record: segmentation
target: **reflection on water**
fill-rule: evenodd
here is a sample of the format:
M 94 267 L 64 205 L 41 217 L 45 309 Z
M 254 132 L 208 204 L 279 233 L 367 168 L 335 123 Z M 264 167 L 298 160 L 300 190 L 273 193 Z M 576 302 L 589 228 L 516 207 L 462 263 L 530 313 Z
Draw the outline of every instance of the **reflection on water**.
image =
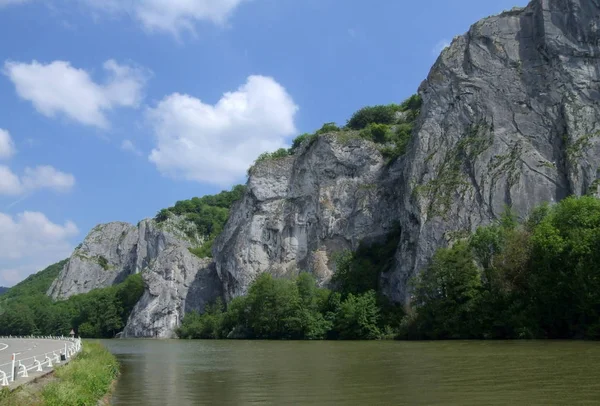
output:
M 113 398 L 113 405 L 325 405 L 332 404 L 355 405 L 555 405 L 600 404 L 600 344 L 589 342 L 463 342 L 336 342 L 194 341 L 111 340 L 103 342 L 117 356 L 122 365 L 122 373 Z

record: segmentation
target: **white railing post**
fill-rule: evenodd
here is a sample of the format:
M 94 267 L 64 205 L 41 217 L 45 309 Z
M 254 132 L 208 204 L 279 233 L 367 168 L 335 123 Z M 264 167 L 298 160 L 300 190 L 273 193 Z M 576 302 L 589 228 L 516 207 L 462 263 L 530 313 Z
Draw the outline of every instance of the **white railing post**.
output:
M 18 368 L 20 369 L 22 368 L 23 370 L 18 372 L 17 376 L 18 375 L 21 374 L 21 376 L 25 378 L 28 377 L 27 369 L 19 360 L 19 364 Z
M 8 386 L 8 381 L 6 373 L 4 371 L 0 371 L 0 386 Z
M 35 367 L 37 367 L 36 371 L 38 372 L 42 372 L 42 365 L 40 361 L 39 362 L 35 356 L 34 359 L 34 363 Z
M 15 361 L 16 355 L 14 352 L 12 355 L 12 360 L 11 377 L 11 382 L 14 382 L 15 378 Z

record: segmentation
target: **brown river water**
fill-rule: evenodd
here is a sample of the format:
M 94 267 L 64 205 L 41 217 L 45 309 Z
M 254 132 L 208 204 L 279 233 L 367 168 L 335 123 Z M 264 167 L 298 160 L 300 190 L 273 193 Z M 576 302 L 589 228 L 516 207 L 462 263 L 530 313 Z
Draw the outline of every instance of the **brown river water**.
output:
M 571 341 L 481 341 L 425 342 L 380 341 L 376 342 L 210 341 L 105 340 L 104 344 L 117 356 L 123 368 L 112 401 L 114 405 L 405 405 L 600 405 L 600 343 Z

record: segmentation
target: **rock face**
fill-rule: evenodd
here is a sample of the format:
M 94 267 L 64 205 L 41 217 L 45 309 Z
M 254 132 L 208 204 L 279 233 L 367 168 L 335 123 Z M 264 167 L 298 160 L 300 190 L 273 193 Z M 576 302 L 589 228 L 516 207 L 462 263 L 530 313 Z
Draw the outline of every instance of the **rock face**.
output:
M 146 285 L 144 295 L 131 314 L 123 335 L 130 336 L 167 338 L 172 336 L 175 329 L 186 311 L 195 310 L 202 311 L 206 302 L 211 302 L 221 295 L 220 283 L 216 277 L 216 271 L 208 260 L 202 260 L 190 253 L 188 248 L 193 245 L 188 236 L 181 230 L 185 228 L 179 219 L 174 219 L 159 226 L 152 220 L 143 220 L 136 226 L 125 223 L 111 223 L 95 227 L 73 254 L 48 291 L 48 295 L 55 299 L 65 299 L 75 294 L 86 293 L 94 289 L 106 287 L 122 282 L 129 275 L 141 272 Z
M 528 7 L 515 9 L 480 21 L 443 52 L 419 90 L 424 103 L 408 153 L 388 168 L 379 155 L 368 143 L 353 142 L 345 144 L 330 137 L 323 138 L 294 157 L 258 166 L 251 175 L 246 196 L 236 209 L 215 248 L 216 264 L 228 298 L 243 293 L 256 274 L 266 271 L 278 275 L 294 274 L 297 268 L 311 270 L 324 282 L 334 272 L 330 254 L 344 248 L 354 248 L 361 239 L 383 236 L 393 220 L 400 222 L 401 236 L 394 270 L 382 276 L 383 291 L 396 301 L 407 300 L 407 280 L 423 267 L 436 249 L 498 217 L 508 204 L 523 217 L 538 203 L 556 201 L 570 194 L 586 194 L 590 188 L 598 190 L 600 170 L 600 0 L 534 0 Z
M 403 172 L 400 185 L 404 202 L 398 216 L 402 227 L 402 238 L 397 255 L 398 267 L 387 279 L 387 292 L 398 300 L 406 298 L 406 279 L 422 267 L 438 247 L 448 244 L 458 236 L 498 217 L 508 204 L 522 217 L 541 202 L 553 202 L 572 194 L 581 195 L 598 186 L 600 161 L 600 0 L 534 0 L 528 6 L 485 19 L 472 26 L 468 33 L 455 39 L 450 47 L 444 50 L 420 89 L 423 105 L 418 129 L 404 161 L 396 163 Z
M 142 274 L 146 287 L 144 294 L 133 310 L 123 333 L 123 337 L 174 338 L 176 328 L 178 328 L 185 313 L 192 310 L 203 311 L 206 304 L 213 302 L 221 295 L 221 284 L 212 261 L 208 259 L 201 259 L 192 254 L 187 250 L 182 250 L 175 246 L 171 246 L 162 251 L 153 265 L 151 271 Z
M 137 227 L 127 223 L 118 222 L 95 226 L 80 246 L 76 249 L 58 277 L 51 286 L 48 293 L 53 299 L 65 299 L 73 295 L 88 292 L 93 289 L 105 287 L 122 282 L 128 275 L 140 272 L 150 266 L 167 246 L 178 246 L 186 249 L 191 245 L 184 238 L 181 232 L 177 234 L 172 230 L 168 232 L 158 227 L 153 220 L 143 220 Z
M 345 249 L 356 249 L 361 240 L 379 238 L 387 234 L 396 215 L 392 210 L 393 188 L 386 188 L 388 172 L 383 157 L 373 145 L 354 136 L 325 135 L 320 137 L 310 145 L 306 144 L 292 157 L 259 163 L 252 169 L 244 198 L 234 208 L 224 231 L 217 240 L 213 249 L 217 270 L 222 281 L 227 299 L 243 294 L 249 285 L 259 273 L 269 272 L 277 276 L 295 276 L 301 269 L 314 273 L 320 283 L 328 282 L 336 269 L 330 255 Z
M 233 208 L 228 222 L 213 247 L 214 263 L 191 256 L 186 233 L 159 226 L 149 219 L 135 227 L 121 222 L 96 227 L 73 255 L 48 293 L 57 300 L 122 281 L 129 274 L 142 271 L 148 288 L 132 314 L 124 334 L 128 336 L 170 337 L 185 311 L 203 309 L 204 304 L 223 294 L 227 300 L 244 293 L 259 272 L 268 272 L 278 276 L 293 276 L 303 269 L 314 273 L 321 284 L 327 283 L 335 271 L 334 254 L 345 249 L 356 249 L 360 242 L 383 239 L 396 224 L 401 228 L 394 269 L 381 276 L 382 291 L 399 303 L 408 299 L 407 280 L 426 265 L 433 252 L 500 216 L 508 204 L 522 217 L 539 203 L 557 201 L 571 194 L 600 193 L 600 0 L 533 0 L 530 4 L 478 22 L 444 50 L 419 90 L 424 104 L 406 154 L 389 165 L 373 144 L 348 133 L 324 135 L 302 145 L 292 157 L 258 163 L 251 171 L 245 196 Z

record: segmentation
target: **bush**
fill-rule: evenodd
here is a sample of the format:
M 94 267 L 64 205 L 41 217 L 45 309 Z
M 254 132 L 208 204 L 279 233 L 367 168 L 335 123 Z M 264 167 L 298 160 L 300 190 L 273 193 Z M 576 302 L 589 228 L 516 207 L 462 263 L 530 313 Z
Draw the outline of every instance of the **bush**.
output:
M 229 191 L 223 191 L 216 195 L 208 195 L 201 198 L 195 197 L 189 200 L 179 201 L 172 207 L 160 210 L 154 219 L 159 223 L 164 222 L 173 214 L 180 216 L 184 216 L 187 221 L 194 224 L 196 230 L 189 235 L 190 238 L 200 237 L 204 239 L 202 246 L 189 249 L 192 253 L 202 258 L 211 257 L 212 245 L 217 236 L 222 232 L 223 228 L 229 217 L 230 210 L 234 203 L 242 198 L 245 192 L 245 186 L 241 185 L 237 185 Z
M 320 135 L 334 132 L 338 132 L 342 130 L 333 122 L 329 122 L 331 123 L 325 123 L 320 129 L 316 131 L 315 135 Z
M 347 127 L 354 130 L 361 130 L 365 128 L 370 124 L 385 124 L 390 125 L 396 123 L 396 113 L 401 111 L 401 106 L 394 104 L 388 105 L 381 105 L 369 107 L 365 107 L 354 113 L 348 122 Z
M 290 151 L 284 148 L 281 148 L 273 152 L 266 152 L 262 154 L 255 160 L 255 164 L 266 161 L 284 158 L 290 155 Z
M 310 144 L 315 141 L 318 137 L 318 135 L 316 134 L 305 133 L 295 138 L 292 143 L 292 147 L 290 149 L 290 154 L 294 154 L 297 149 L 306 141 Z

